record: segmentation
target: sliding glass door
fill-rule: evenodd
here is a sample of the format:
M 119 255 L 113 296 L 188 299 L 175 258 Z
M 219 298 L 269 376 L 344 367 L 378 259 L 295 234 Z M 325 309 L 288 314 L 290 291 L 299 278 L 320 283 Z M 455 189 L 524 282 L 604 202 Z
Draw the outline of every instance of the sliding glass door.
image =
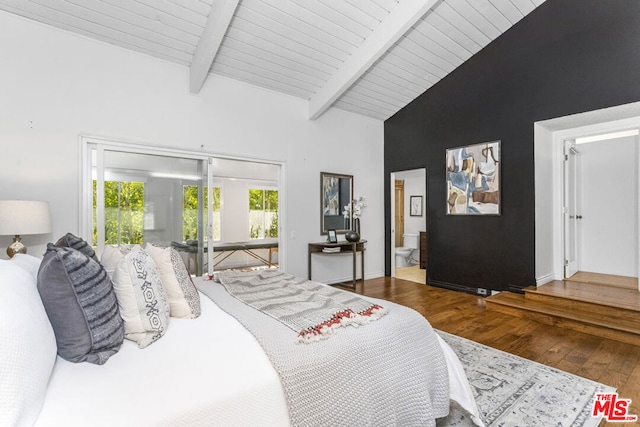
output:
M 187 266 L 194 274 L 202 275 L 205 264 L 205 245 L 207 241 L 209 186 L 207 166 L 208 158 L 189 158 L 127 151 L 97 145 L 92 148 L 92 202 L 93 210 L 92 233 L 93 244 L 101 254 L 105 245 L 123 246 L 149 243 L 165 246 L 173 246 L 179 249 Z
M 231 243 L 245 243 L 267 239 L 269 265 L 273 266 L 273 257 L 278 252 L 272 241 L 278 239 L 281 225 L 278 206 L 280 197 L 279 186 L 282 165 L 208 156 L 204 154 L 167 149 L 166 150 L 109 141 L 88 139 L 81 141 L 84 160 L 81 211 L 83 237 L 92 243 L 99 255 L 106 245 L 125 246 L 148 243 L 174 247 L 181 255 L 190 272 L 195 275 L 212 274 L 214 269 L 245 267 L 246 263 L 266 258 L 261 248 L 255 250 L 252 256 L 244 257 L 244 251 L 213 259 L 224 245 L 234 247 Z

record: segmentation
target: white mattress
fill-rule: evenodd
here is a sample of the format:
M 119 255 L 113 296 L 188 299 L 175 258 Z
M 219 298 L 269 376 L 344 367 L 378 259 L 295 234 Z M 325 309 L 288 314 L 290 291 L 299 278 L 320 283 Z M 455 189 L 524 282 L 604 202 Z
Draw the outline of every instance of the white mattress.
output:
M 121 350 L 102 366 L 85 363 L 76 364 L 57 358 L 45 401 L 36 426 L 201 426 L 214 424 L 218 426 L 286 426 L 290 424 L 284 393 L 277 374 L 263 350 L 253 336 L 232 317 L 221 310 L 205 296 L 201 294 L 202 314 L 198 319 L 171 319 L 168 330 L 162 338 L 145 349 L 140 349 L 132 342 L 126 339 Z M 445 342 L 440 339 L 448 364 L 451 397 L 470 413 L 477 415 L 477 409 L 460 362 Z

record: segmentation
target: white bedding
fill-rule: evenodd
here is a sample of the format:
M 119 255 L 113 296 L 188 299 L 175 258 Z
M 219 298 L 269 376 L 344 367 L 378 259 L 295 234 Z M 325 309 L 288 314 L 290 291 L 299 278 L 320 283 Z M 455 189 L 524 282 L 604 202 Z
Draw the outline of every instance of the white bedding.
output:
M 104 365 L 70 363 L 58 357 L 49 385 L 46 398 L 36 426 L 186 426 L 212 425 L 221 426 L 288 426 L 289 420 L 285 397 L 277 374 L 266 355 L 254 337 L 233 318 L 221 310 L 205 296 L 201 296 L 202 314 L 198 319 L 172 319 L 166 334 L 151 346 L 142 350 L 134 343 L 126 340 L 121 350 Z M 451 349 L 441 340 L 449 371 L 451 398 L 479 419 L 477 409 L 462 367 Z
M 207 297 L 201 296 L 202 314 L 198 319 L 171 319 L 167 332 L 160 340 L 142 350 L 133 342 L 125 340 L 120 351 L 104 365 L 84 363 L 76 364 L 57 358 L 44 403 L 36 426 L 186 426 L 211 425 L 212 421 L 221 426 L 285 426 L 289 424 L 285 399 L 277 374 L 256 339 L 234 319 L 215 306 Z

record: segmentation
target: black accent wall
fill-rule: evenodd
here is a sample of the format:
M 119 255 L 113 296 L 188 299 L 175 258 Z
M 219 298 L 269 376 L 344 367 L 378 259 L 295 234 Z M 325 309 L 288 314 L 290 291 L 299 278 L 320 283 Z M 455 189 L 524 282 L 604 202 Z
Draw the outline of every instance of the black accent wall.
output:
M 389 209 L 390 186 L 389 173 L 427 166 L 428 283 L 454 289 L 474 291 L 478 287 L 497 290 L 518 290 L 535 284 L 534 122 L 632 102 L 640 101 L 640 0 L 548 0 L 501 36 L 384 123 L 385 183 L 386 274 L 390 275 L 390 237 L 392 214 Z M 501 216 L 446 216 L 445 149 L 501 139 Z

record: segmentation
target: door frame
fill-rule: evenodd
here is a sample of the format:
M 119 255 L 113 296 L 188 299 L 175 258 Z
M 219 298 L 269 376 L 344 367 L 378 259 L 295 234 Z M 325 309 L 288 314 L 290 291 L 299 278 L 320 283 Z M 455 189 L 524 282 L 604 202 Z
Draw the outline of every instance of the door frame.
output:
M 424 191 L 425 197 L 423 204 L 424 222 L 424 227 L 427 232 L 427 240 L 428 238 L 428 199 L 429 195 L 427 183 L 428 173 L 427 165 L 410 169 L 409 169 L 390 172 L 390 203 L 391 221 L 390 244 L 390 277 L 396 277 L 395 252 L 395 221 L 394 217 L 395 213 L 395 181 L 398 179 L 397 174 L 414 171 L 423 170 L 425 171 Z M 427 253 L 427 260 L 428 258 L 428 251 Z
M 552 280 L 564 280 L 564 264 L 565 256 L 564 252 L 565 234 L 564 218 L 565 220 L 563 195 L 564 189 L 564 148 L 565 140 L 636 129 L 640 129 L 640 116 L 631 118 L 588 125 L 552 132 L 553 155 L 553 168 L 552 172 L 553 188 L 553 226 L 554 268 Z M 636 239 L 638 247 L 638 265 L 640 269 L 640 214 L 638 220 L 638 235 Z M 637 162 L 640 169 L 640 149 Z M 551 280 L 547 280 L 542 283 L 538 282 L 538 286 Z M 640 145 L 640 136 L 636 136 L 636 137 Z M 640 189 L 640 172 L 638 176 Z M 638 209 L 640 213 L 640 196 Z M 640 280 L 637 288 L 640 290 Z
M 399 210 L 402 215 L 402 229 L 401 231 L 404 235 L 404 202 L 405 198 L 404 189 L 404 180 L 395 179 L 394 184 L 394 200 L 397 200 L 396 194 L 398 193 L 398 183 L 401 183 L 401 191 L 403 203 L 401 207 L 397 202 L 394 206 L 394 226 L 393 230 L 394 234 L 394 245 L 399 241 L 398 234 L 398 225 L 396 219 L 396 209 Z

